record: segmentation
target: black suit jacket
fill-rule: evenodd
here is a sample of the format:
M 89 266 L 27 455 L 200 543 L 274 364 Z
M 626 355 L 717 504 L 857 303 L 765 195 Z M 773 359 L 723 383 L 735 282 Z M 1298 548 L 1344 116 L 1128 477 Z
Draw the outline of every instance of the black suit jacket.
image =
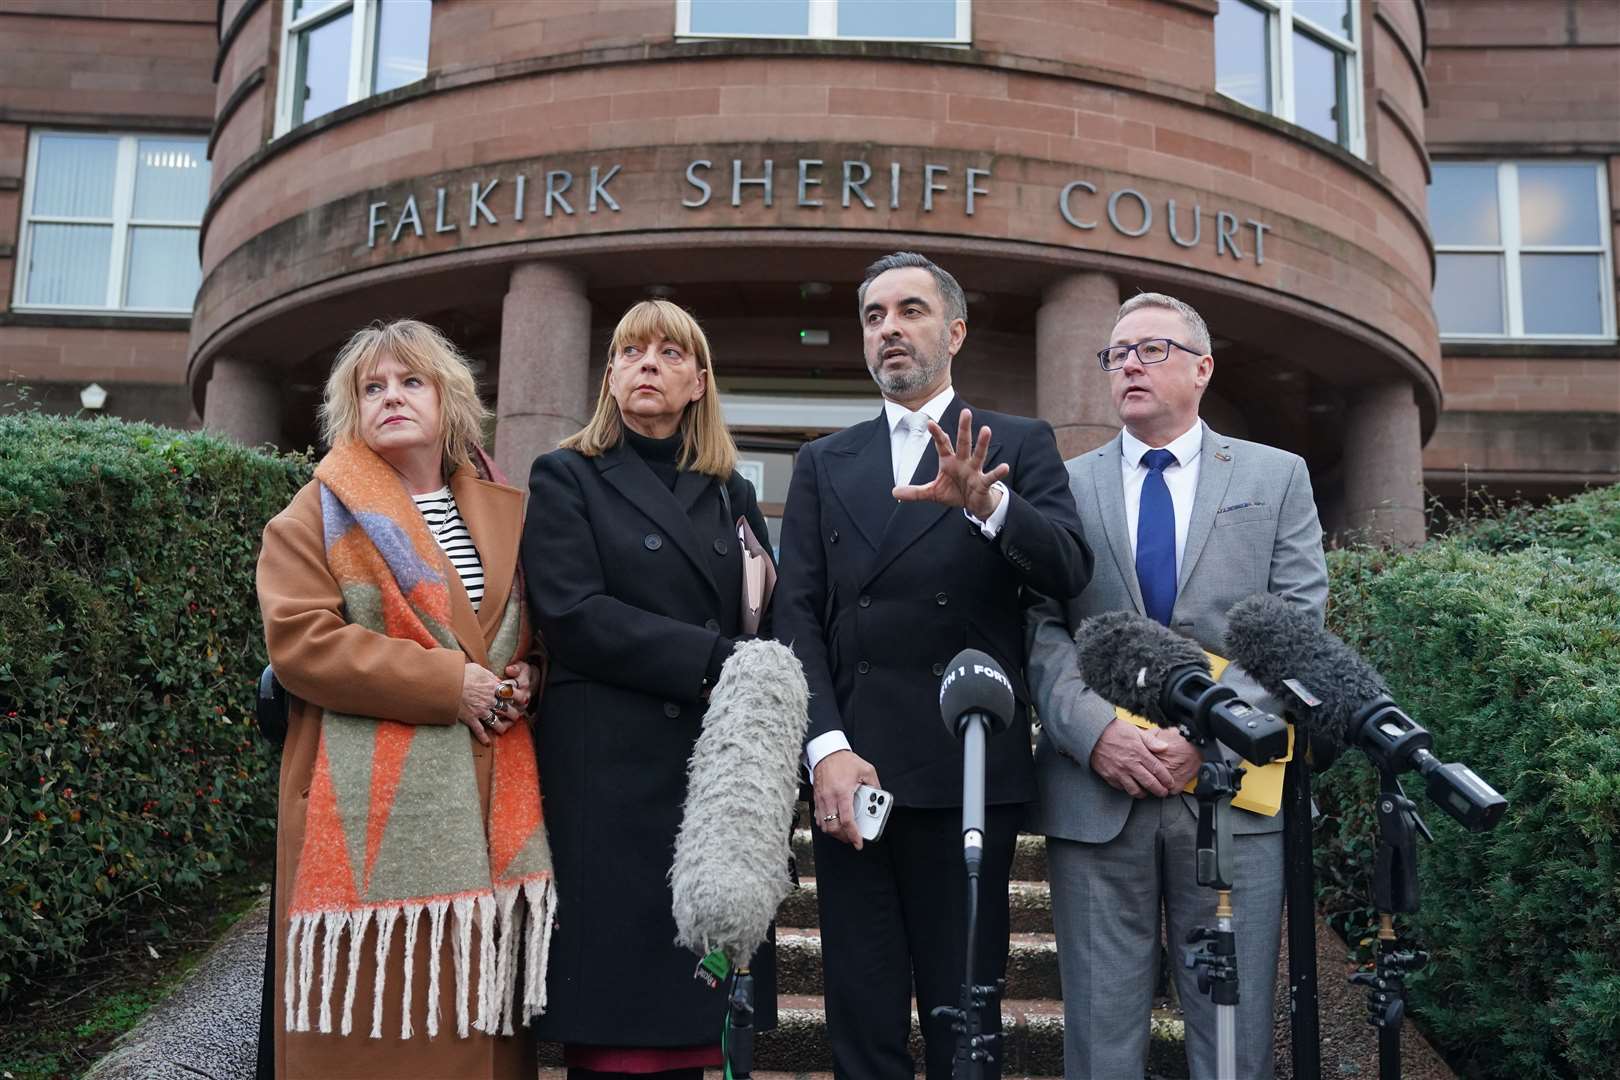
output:
M 1014 683 L 1018 704 L 1016 723 L 987 744 L 987 800 L 992 803 L 1024 802 L 1035 798 L 1023 665 L 1025 588 L 1070 597 L 1078 594 L 1090 578 L 1092 562 L 1051 427 L 1043 421 L 975 410 L 972 427 L 993 429 L 986 467 L 1006 461 L 1011 502 L 1001 533 L 992 542 L 958 509 L 931 502 L 899 503 L 894 499 L 889 427 L 885 415 L 806 445 L 798 456 L 782 527 L 781 574 L 774 600 L 776 637 L 791 644 L 804 666 L 811 694 L 810 739 L 839 728 L 902 806 L 945 807 L 961 805 L 963 744 L 943 726 L 938 707 L 939 680 L 947 663 L 963 648 L 978 648 L 998 659 Z M 931 441 L 911 481 L 925 484 L 938 473 L 938 458 Z M 964 402 L 956 396 L 942 417 L 940 426 L 954 436 Z

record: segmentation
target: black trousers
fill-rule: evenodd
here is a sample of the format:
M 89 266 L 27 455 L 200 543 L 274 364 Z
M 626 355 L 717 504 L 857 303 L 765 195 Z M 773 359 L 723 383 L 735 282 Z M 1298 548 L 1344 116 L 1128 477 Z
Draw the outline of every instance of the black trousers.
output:
M 816 830 L 814 848 L 829 1033 L 836 1076 L 842 1080 L 897 1080 L 915 1075 L 908 1044 L 913 989 L 924 1038 L 928 1080 L 950 1080 L 956 1037 L 948 1022 L 931 1019 L 935 1005 L 958 1005 L 964 972 L 967 918 L 967 878 L 962 856 L 961 810 L 895 807 L 881 841 L 867 843 L 861 852 Z M 1004 976 L 1009 940 L 1008 878 L 1023 805 L 988 806 L 977 925 L 974 982 L 989 985 Z M 984 1031 L 1000 1031 L 999 1007 L 987 1008 Z M 999 1063 L 984 1072 L 988 1080 L 1000 1077 Z

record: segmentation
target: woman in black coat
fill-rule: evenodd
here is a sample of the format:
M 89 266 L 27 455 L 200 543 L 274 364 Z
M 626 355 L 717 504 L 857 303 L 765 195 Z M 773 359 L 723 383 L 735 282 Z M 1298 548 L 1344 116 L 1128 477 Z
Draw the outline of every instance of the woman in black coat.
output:
M 704 1066 L 718 1066 L 725 993 L 693 977 L 697 958 L 677 945 L 668 877 L 687 787 L 686 765 L 701 728 L 709 689 L 740 636 L 743 563 L 736 520 L 745 517 L 757 538 L 769 536 L 751 485 L 735 471 L 736 450 L 721 416 L 708 342 L 694 319 L 677 305 L 655 299 L 632 306 L 615 330 L 596 411 L 588 426 L 534 463 L 521 556 L 530 602 L 551 661 L 535 728 L 544 810 L 556 864 L 558 917 L 550 953 L 547 1013 L 535 1021 L 539 1038 L 563 1042 L 571 1077 L 605 1073 L 697 1077 Z M 754 959 L 759 1028 L 775 1026 L 775 963 L 769 942 Z

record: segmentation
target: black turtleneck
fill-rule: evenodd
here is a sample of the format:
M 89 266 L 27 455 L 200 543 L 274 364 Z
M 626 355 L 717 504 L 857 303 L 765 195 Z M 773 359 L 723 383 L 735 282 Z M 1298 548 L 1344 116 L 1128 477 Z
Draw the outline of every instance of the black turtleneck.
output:
M 624 433 L 626 442 L 664 484 L 673 492 L 679 471 L 677 462 L 683 439 L 680 430 L 668 437 L 660 439 L 643 435 L 625 426 Z

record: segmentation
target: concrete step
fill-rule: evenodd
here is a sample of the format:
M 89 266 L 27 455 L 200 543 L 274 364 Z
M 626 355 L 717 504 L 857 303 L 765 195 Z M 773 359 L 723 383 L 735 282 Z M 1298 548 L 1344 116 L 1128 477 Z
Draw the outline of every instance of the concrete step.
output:
M 1009 998 L 1019 999 L 1062 998 L 1055 941 L 1050 934 L 1015 933 L 1011 935 L 1006 975 L 1006 992 Z M 824 991 L 820 933 L 818 929 L 785 929 L 778 927 L 776 934 L 776 953 L 779 992 L 785 994 L 820 994 Z
M 1061 1004 L 1055 1001 L 1006 1000 L 1002 1004 L 1004 1041 L 1002 1057 L 1003 1073 L 1008 1076 L 1062 1076 L 1063 1017 Z M 787 996 L 779 998 L 779 1028 L 758 1038 L 755 1063 L 762 1070 L 780 1070 L 793 1072 L 831 1070 L 832 1063 L 822 999 L 815 996 Z M 1184 1064 L 1167 1071 L 1165 1065 L 1183 1061 L 1179 1019 L 1155 1016 L 1155 1035 L 1150 1054 L 1150 1070 L 1168 1076 L 1185 1075 Z M 913 1014 L 910 1052 L 921 1066 L 923 1043 Z
M 755 1055 L 756 1075 L 802 1075 L 828 1071 L 833 1068 L 823 1000 L 820 996 L 783 994 L 778 997 L 778 1027 L 757 1037 Z M 1003 1074 L 1007 1077 L 1057 1077 L 1062 1075 L 1064 1021 L 1061 1001 L 1008 999 L 1002 1002 L 1003 1044 Z M 1157 1008 L 1152 1016 L 1148 1071 L 1152 1077 L 1170 1080 L 1186 1077 L 1182 1023 L 1179 1014 Z M 560 1046 L 542 1042 L 539 1062 L 544 1068 L 561 1065 Z M 921 1069 L 923 1046 L 913 1006 L 910 1041 L 912 1057 Z
M 1053 933 L 1049 885 L 1044 881 L 1015 881 L 1009 883 L 1010 931 L 1015 934 L 1049 934 Z M 800 887 L 789 892 L 777 912 L 776 923 L 779 927 L 812 928 L 819 926 L 815 877 L 801 875 Z
M 1011 880 L 1034 881 L 1047 881 L 1046 842 L 1044 835 L 1022 833 L 1018 836 L 1010 876 Z M 792 838 L 792 851 L 800 874 L 806 876 L 815 875 L 813 848 L 810 829 L 801 827 L 794 830 Z M 801 806 L 800 820 L 804 820 L 806 815 Z

